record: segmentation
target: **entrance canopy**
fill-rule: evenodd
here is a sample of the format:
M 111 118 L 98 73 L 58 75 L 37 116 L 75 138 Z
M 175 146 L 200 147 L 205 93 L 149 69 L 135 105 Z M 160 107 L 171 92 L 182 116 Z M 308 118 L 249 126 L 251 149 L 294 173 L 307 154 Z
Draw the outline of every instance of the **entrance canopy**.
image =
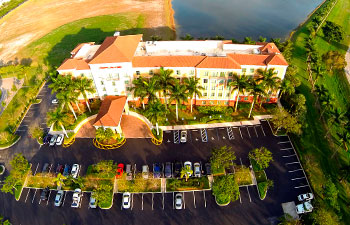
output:
M 98 127 L 113 127 L 117 128 L 119 126 L 127 99 L 127 96 L 106 96 L 102 103 L 98 114 L 93 125 L 93 126 Z

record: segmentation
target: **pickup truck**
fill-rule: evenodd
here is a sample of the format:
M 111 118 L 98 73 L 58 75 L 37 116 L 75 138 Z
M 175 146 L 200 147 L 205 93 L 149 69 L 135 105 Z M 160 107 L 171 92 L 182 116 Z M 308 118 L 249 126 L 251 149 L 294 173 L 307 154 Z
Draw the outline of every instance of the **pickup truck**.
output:
M 72 199 L 73 201 L 71 205 L 72 208 L 80 208 L 81 204 L 82 193 L 81 189 L 77 188 L 76 190 L 75 188 Z
M 297 214 L 301 214 L 305 213 L 312 212 L 313 208 L 312 204 L 311 206 L 311 201 L 308 201 L 304 202 L 302 204 L 298 204 L 296 207 L 296 210 Z

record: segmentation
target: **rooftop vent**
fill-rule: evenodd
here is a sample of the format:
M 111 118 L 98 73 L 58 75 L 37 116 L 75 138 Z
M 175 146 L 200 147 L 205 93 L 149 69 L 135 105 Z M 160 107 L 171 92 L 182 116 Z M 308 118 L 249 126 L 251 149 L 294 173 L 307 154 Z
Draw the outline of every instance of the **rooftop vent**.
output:
M 116 31 L 113 36 L 120 36 L 120 32 L 118 31 Z

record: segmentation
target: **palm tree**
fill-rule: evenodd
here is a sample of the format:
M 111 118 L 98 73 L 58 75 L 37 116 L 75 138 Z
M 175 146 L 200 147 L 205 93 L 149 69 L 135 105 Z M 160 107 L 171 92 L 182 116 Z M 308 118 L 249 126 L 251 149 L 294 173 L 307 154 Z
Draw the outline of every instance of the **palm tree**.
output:
M 201 90 L 205 89 L 203 87 L 199 85 L 199 78 L 191 77 L 189 78 L 184 79 L 184 82 L 187 88 L 188 94 L 191 98 L 191 114 L 193 111 L 193 99 L 195 99 L 197 95 L 200 98 L 202 95 Z
M 165 106 L 167 109 L 167 101 L 168 91 L 170 90 L 171 86 L 173 86 L 177 80 L 173 77 L 171 75 L 173 74 L 173 70 L 168 69 L 164 70 L 163 66 L 162 68 L 161 66 L 159 74 L 156 74 L 154 77 L 158 82 L 159 87 L 163 92 L 165 102 Z
M 180 39 L 185 40 L 192 40 L 195 38 L 189 34 L 187 34 L 183 37 L 180 37 Z
M 152 77 L 151 79 L 143 81 L 146 94 L 147 97 L 149 102 L 154 102 L 154 101 L 158 100 L 156 93 L 160 90 L 159 88 L 159 84 L 157 80 Z
M 318 78 L 323 77 L 325 75 L 325 71 L 326 71 L 324 67 L 322 65 L 318 64 L 317 64 L 314 69 L 311 70 L 313 71 L 315 75 L 315 79 L 312 84 L 312 91 L 314 91 L 316 82 L 317 82 Z
M 144 100 L 147 96 L 147 94 L 144 81 L 145 82 L 144 78 L 140 77 L 138 78 L 133 80 L 133 87 L 131 89 L 133 92 L 134 97 L 139 97 L 140 102 L 142 102 L 143 110 L 145 110 L 145 107 Z
M 281 79 L 275 75 L 277 75 L 277 71 L 276 73 L 273 68 L 266 70 L 258 69 L 257 72 L 259 76 L 259 77 L 257 80 L 257 81 L 263 83 L 261 84 L 267 88 L 267 94 L 271 97 L 273 91 L 279 88 L 280 87 Z M 270 93 L 271 91 L 271 95 Z
M 181 172 L 180 178 L 181 176 L 181 178 L 185 177 L 187 183 L 189 176 L 193 174 L 193 170 L 191 169 L 189 165 L 184 166 L 186 167 L 182 167 Z
M 261 96 L 265 96 L 266 94 L 265 90 L 265 86 L 261 83 L 257 83 L 257 81 L 252 78 L 253 79 L 250 79 L 248 90 L 251 96 L 252 94 L 253 96 L 253 102 L 252 100 L 250 111 L 248 117 L 249 119 L 251 116 L 251 114 L 255 103 L 257 99 Z
M 341 145 L 343 145 L 346 151 L 348 151 L 348 147 L 347 145 L 349 144 L 350 140 L 350 134 L 349 130 L 345 129 L 342 129 L 342 131 L 336 133 L 338 138 L 339 138 L 340 144 Z M 331 158 L 333 158 L 335 154 L 338 151 L 335 151 L 332 156 Z
M 281 84 L 280 89 L 280 94 L 279 98 L 281 98 L 283 94 L 287 94 L 290 95 L 294 93 L 295 91 L 295 89 L 293 83 L 288 79 L 284 79 Z
M 109 128 L 105 129 L 103 127 L 99 127 L 96 131 L 96 137 L 99 141 L 104 142 L 111 139 L 115 136 L 115 134 L 112 129 Z
M 89 110 L 90 113 L 91 111 L 88 100 L 87 95 L 89 93 L 94 93 L 95 91 L 95 89 L 93 87 L 93 82 L 92 80 L 85 77 L 80 77 L 75 80 L 76 85 L 76 91 L 77 91 L 79 95 L 83 95 L 84 98 L 87 106 Z
M 320 85 L 317 85 L 315 87 L 315 89 L 317 96 L 316 95 L 315 107 L 318 102 L 319 100 L 319 98 L 323 98 L 324 96 L 329 95 L 329 93 L 328 88 L 327 90 L 323 84 L 319 86 Z
M 74 116 L 77 121 L 77 117 L 73 108 L 71 104 L 72 101 L 73 103 L 76 99 L 77 98 L 75 94 L 69 91 L 65 91 L 57 94 L 57 99 L 59 99 L 59 102 L 61 106 L 61 109 L 68 107 L 70 109 Z
M 248 76 L 244 75 L 238 76 L 237 74 L 233 74 L 233 81 L 229 83 L 229 87 L 231 88 L 230 93 L 230 97 L 232 93 L 232 92 L 237 90 L 237 92 L 235 104 L 235 112 L 237 111 L 239 98 L 240 93 L 244 94 L 246 89 L 248 88 L 249 84 L 249 80 Z
M 326 110 L 333 106 L 333 101 L 334 99 L 332 95 L 329 94 L 327 95 L 322 98 L 320 98 L 321 102 L 321 105 L 324 107 L 321 113 L 320 118 L 321 119 L 323 115 Z
M 175 101 L 176 105 L 176 119 L 178 122 L 178 104 L 180 104 L 182 100 L 183 101 L 187 101 L 188 99 L 188 92 L 186 92 L 186 86 L 178 83 L 176 83 L 171 89 L 170 102 L 171 102 Z
M 65 124 L 67 120 L 67 115 L 61 112 L 61 111 L 58 107 L 56 110 L 48 112 L 47 124 L 50 124 L 51 126 L 57 123 L 61 127 L 65 134 L 68 139 L 68 135 L 65 129 L 63 124 Z
M 338 126 L 343 127 L 348 121 L 345 115 L 346 114 L 342 112 L 340 108 L 332 108 L 329 112 L 328 124 L 334 124 Z M 325 137 L 329 134 L 330 130 L 331 129 L 328 129 L 326 135 L 325 133 Z
M 60 173 L 58 173 L 56 179 L 55 177 L 54 181 L 57 185 L 59 190 L 60 188 L 61 190 L 61 188 L 63 185 L 63 180 L 68 179 Z
M 165 106 L 158 100 L 159 101 L 157 101 L 153 103 L 148 104 L 147 110 L 145 112 L 146 117 L 149 119 L 150 119 L 151 122 L 156 124 L 157 135 L 159 135 L 159 132 L 158 121 L 165 116 L 167 110 Z

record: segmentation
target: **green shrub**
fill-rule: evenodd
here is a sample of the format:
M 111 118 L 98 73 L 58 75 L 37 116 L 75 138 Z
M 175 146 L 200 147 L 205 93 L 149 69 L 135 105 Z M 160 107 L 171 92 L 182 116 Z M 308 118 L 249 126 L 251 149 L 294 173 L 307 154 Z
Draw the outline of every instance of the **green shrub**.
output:
M 189 181 L 185 181 L 185 179 L 167 179 L 167 183 L 166 188 L 167 186 L 167 191 L 172 191 L 191 190 L 195 190 L 208 189 L 209 187 L 209 182 L 207 177 L 205 175 L 204 177 L 198 178 L 191 178 L 187 180 Z
M 268 180 L 257 184 L 260 197 L 263 199 L 266 197 L 267 192 L 268 188 L 273 186 L 273 182 L 272 180 Z
M 235 178 L 233 174 L 229 174 L 231 175 L 227 175 L 215 177 L 212 187 L 213 194 L 218 202 L 218 203 L 223 204 L 236 201 L 239 197 L 239 187 L 235 180 Z

